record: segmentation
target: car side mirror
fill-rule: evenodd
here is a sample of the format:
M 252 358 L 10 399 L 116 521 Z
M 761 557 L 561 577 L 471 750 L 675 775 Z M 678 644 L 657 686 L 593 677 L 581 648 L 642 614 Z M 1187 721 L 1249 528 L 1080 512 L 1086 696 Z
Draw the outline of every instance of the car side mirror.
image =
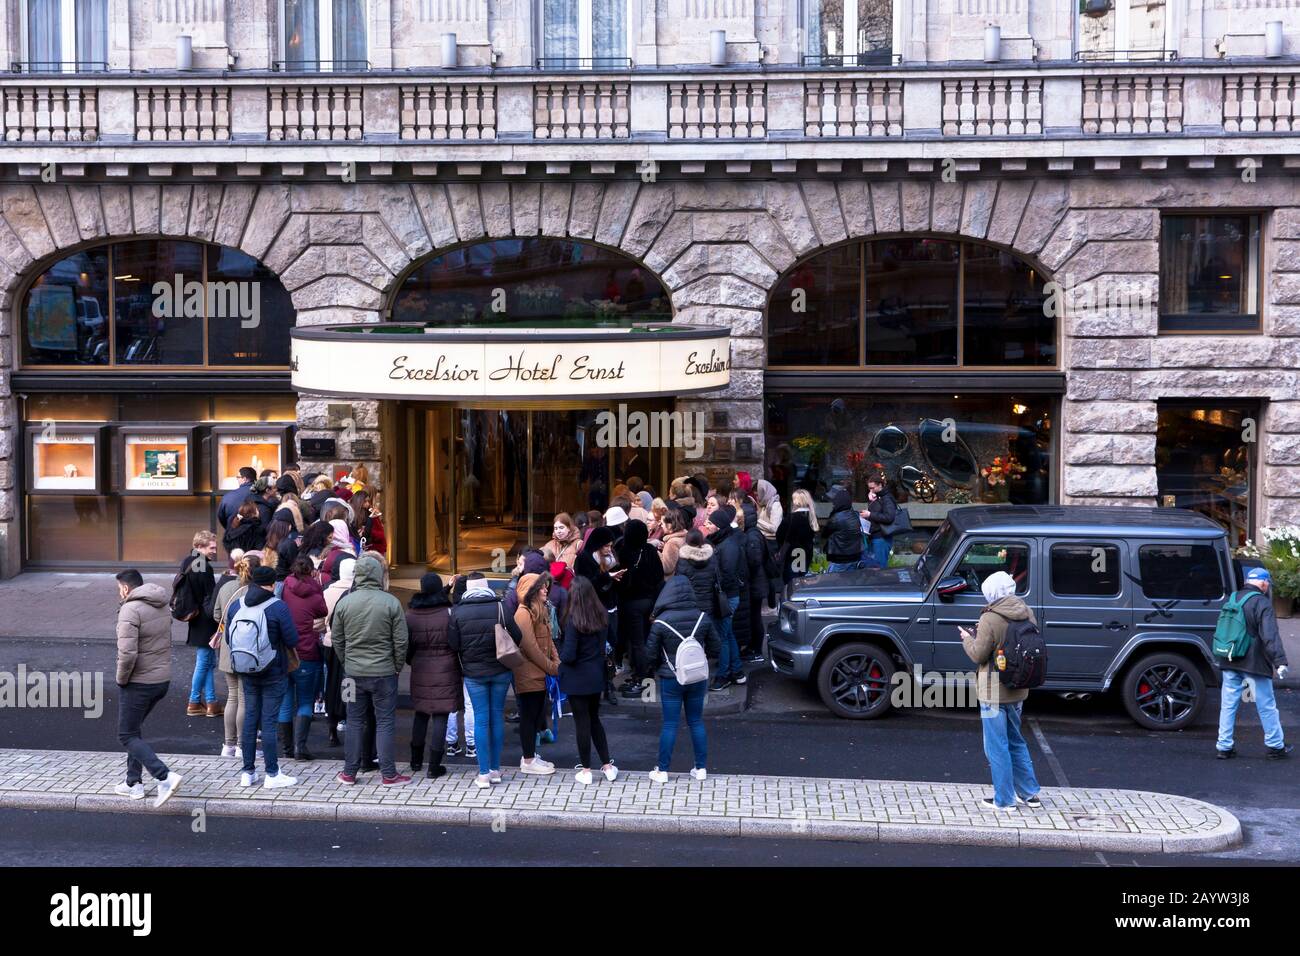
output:
M 940 580 L 937 586 L 937 592 L 941 600 L 949 602 L 957 595 L 967 590 L 968 586 L 968 582 L 963 578 L 958 576 L 952 576 Z

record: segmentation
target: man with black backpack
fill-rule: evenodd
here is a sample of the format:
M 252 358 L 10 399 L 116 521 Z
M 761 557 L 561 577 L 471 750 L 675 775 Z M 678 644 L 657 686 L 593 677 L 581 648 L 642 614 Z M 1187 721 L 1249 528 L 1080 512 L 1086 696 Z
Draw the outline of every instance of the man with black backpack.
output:
M 976 686 L 979 703 L 985 753 L 989 762 L 994 788 L 994 797 L 980 800 L 984 808 L 1014 813 L 1019 803 L 1034 809 L 1041 807 L 1038 784 L 1027 745 L 1020 731 L 1023 704 L 1034 678 L 1014 681 L 1021 687 L 1008 686 L 1001 677 L 1007 666 L 1008 645 L 1032 642 L 1035 637 L 1041 650 L 1041 639 L 1033 613 L 1015 594 L 1017 582 L 1009 573 L 997 571 L 982 582 L 981 589 L 987 605 L 983 610 L 974 635 L 966 628 L 959 629 L 965 651 L 978 668 Z M 1044 653 L 1036 676 L 1040 684 L 1045 664 Z
M 252 573 L 249 587 L 242 597 L 232 600 L 227 610 L 224 633 L 230 652 L 231 667 L 241 684 L 245 702 L 245 719 L 241 734 L 242 764 L 241 787 L 253 787 L 256 782 L 255 765 L 257 733 L 261 724 L 265 770 L 264 789 L 274 789 L 296 785 L 297 779 L 279 771 L 278 763 L 277 728 L 280 707 L 287 688 L 289 665 L 287 650 L 297 646 L 298 632 L 291 613 L 283 601 L 273 595 L 277 575 L 273 568 L 259 565 Z
M 1255 567 L 1246 572 L 1246 588 L 1231 595 L 1221 611 L 1214 637 L 1213 649 L 1222 669 L 1221 705 L 1218 737 L 1216 748 L 1218 760 L 1236 757 L 1234 734 L 1236 716 L 1245 688 L 1250 688 L 1263 729 L 1269 759 L 1286 758 L 1295 748 L 1285 743 L 1272 681 L 1275 671 L 1280 679 L 1287 675 L 1288 663 L 1270 598 L 1271 576 L 1267 568 Z

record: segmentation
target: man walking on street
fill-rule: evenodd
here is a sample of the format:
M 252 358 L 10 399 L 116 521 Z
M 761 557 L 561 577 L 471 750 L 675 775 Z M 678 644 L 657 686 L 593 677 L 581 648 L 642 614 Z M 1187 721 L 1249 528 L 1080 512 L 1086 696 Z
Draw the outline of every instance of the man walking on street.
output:
M 1229 759 L 1236 756 L 1234 737 L 1236 716 L 1245 689 L 1250 687 L 1264 733 L 1269 759 L 1286 758 L 1295 748 L 1285 744 L 1273 683 L 1274 672 L 1280 680 L 1287 676 L 1288 664 L 1270 597 L 1271 576 L 1267 568 L 1251 568 L 1246 576 L 1246 588 L 1230 597 L 1226 607 L 1234 607 L 1242 616 L 1248 643 L 1244 656 L 1219 656 L 1222 673 L 1221 704 L 1217 750 L 1217 759 Z M 1216 630 L 1216 655 L 1221 637 Z
M 404 609 L 398 599 L 386 591 L 386 569 L 383 559 L 375 552 L 366 552 L 357 559 L 352 592 L 340 599 L 333 612 L 330 628 L 332 643 L 351 688 L 351 695 L 345 692 L 347 728 L 344 769 L 337 777 L 340 782 L 354 784 L 362 759 L 368 703 L 373 703 L 377 749 L 383 785 L 409 784 L 411 777 L 397 773 L 395 756 L 395 719 L 399 675 L 406 662 L 408 635 Z
M 167 590 L 159 584 L 145 583 L 138 570 L 128 569 L 116 574 L 121 602 L 116 625 L 117 650 L 116 681 L 120 689 L 118 736 L 127 753 L 126 781 L 115 787 L 115 793 L 133 799 L 142 799 L 146 796 L 141 770 L 146 768 L 159 784 L 154 806 L 159 807 L 174 795 L 182 780 L 182 776 L 169 770 L 142 736 L 143 721 L 168 692 L 171 668 L 171 617 Z

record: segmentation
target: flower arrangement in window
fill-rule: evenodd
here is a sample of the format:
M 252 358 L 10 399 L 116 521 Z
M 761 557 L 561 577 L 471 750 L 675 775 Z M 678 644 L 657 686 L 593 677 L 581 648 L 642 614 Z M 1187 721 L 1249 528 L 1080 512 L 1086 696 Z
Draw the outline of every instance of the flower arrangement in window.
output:
M 1024 476 L 1026 469 L 1014 455 L 996 456 L 989 465 L 981 469 L 980 473 L 984 480 L 988 490 L 986 500 L 1006 501 L 1009 497 L 1008 481 Z
M 813 434 L 806 434 L 795 438 L 790 442 L 794 448 L 805 455 L 809 464 L 818 462 L 826 455 L 828 448 L 828 443 L 826 439 Z

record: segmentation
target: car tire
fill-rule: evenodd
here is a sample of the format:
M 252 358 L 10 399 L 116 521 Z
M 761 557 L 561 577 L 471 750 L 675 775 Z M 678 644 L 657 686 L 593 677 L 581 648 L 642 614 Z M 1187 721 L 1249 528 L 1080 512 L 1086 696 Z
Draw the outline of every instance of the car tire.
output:
M 825 706 L 838 717 L 849 719 L 874 719 L 885 715 L 891 708 L 892 677 L 895 671 L 895 666 L 890 654 L 877 645 L 856 642 L 839 646 L 828 653 L 819 666 L 816 681 L 818 692 Z
M 1206 687 L 1204 679 L 1196 665 L 1186 656 L 1171 652 L 1156 652 L 1143 656 L 1127 668 L 1120 690 L 1125 708 L 1132 719 L 1146 729 L 1164 731 L 1179 731 L 1191 724 L 1198 716 L 1204 704 Z

